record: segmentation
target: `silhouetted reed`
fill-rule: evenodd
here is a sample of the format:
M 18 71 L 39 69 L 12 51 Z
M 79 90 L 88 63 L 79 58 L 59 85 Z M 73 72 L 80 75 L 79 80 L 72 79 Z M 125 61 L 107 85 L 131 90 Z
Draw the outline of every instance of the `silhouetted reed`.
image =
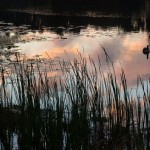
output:
M 118 82 L 112 62 L 104 48 L 102 47 L 105 53 L 108 63 L 111 63 L 112 69 L 106 76 L 101 69 L 100 58 L 98 57 L 99 62 L 98 66 L 90 56 L 88 60 L 81 56 L 72 62 L 66 62 L 62 61 L 58 62 L 61 76 L 48 76 L 55 70 L 51 59 L 49 57 L 49 65 L 44 66 L 40 58 L 28 62 L 20 57 L 17 52 L 15 62 L 11 64 L 11 71 L 7 72 L 4 67 L 1 70 L 1 74 L 0 79 L 1 83 L 0 92 L 1 90 L 0 103 L 0 148 L 12 149 L 16 146 L 19 149 L 37 149 L 41 150 L 56 149 L 75 150 L 79 149 L 86 150 L 96 150 L 101 149 L 106 150 L 125 149 L 129 150 L 144 149 L 149 149 L 150 145 L 150 141 L 149 137 L 150 133 L 149 114 L 149 83 L 145 84 L 140 77 L 138 80 L 138 86 L 141 86 L 143 97 L 133 96 L 129 91 L 127 85 L 124 71 L 122 69 L 120 84 Z

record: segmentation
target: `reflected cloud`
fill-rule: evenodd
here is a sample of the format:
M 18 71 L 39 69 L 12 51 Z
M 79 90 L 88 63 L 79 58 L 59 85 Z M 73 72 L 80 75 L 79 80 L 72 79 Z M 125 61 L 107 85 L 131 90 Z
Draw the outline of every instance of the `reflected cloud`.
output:
M 75 58 L 79 58 L 79 51 L 84 57 L 89 58 L 89 54 L 95 62 L 98 63 L 98 56 L 100 57 L 102 65 L 102 69 L 104 72 L 108 72 L 111 66 L 107 66 L 106 59 L 105 55 L 101 47 L 101 44 L 105 48 L 112 61 L 113 61 L 116 72 L 116 74 L 120 79 L 120 72 L 122 67 L 125 71 L 128 83 L 129 84 L 135 84 L 135 78 L 139 75 L 148 74 L 149 70 L 148 68 L 149 62 L 145 58 L 142 53 L 143 48 L 148 42 L 148 37 L 147 32 L 142 32 L 142 31 L 134 33 L 135 32 L 125 33 L 123 37 L 122 35 L 124 31 L 115 27 L 107 29 L 100 28 L 96 28 L 92 26 L 88 26 L 88 27 L 80 30 L 80 34 L 74 34 L 71 32 L 64 33 L 63 36 L 59 35 L 54 32 L 49 30 L 45 30 L 42 32 L 34 31 L 36 32 L 31 32 L 31 31 L 26 34 L 21 35 L 21 39 L 23 39 L 27 42 L 20 42 L 16 44 L 22 49 L 22 53 L 25 53 L 28 57 L 32 57 L 37 54 L 38 55 L 42 55 L 43 58 L 48 58 L 47 53 L 51 59 L 56 59 L 61 58 L 65 60 L 73 61 Z M 51 73 L 53 77 L 53 75 L 59 75 L 59 71 L 55 69 L 55 73 Z
M 140 3 L 138 7 L 134 4 L 130 3 L 133 8 L 127 7 L 129 6 L 122 5 L 118 7 L 119 11 L 111 5 L 100 5 L 105 9 L 106 6 L 106 11 L 93 10 L 89 11 L 83 10 L 78 10 L 73 12 L 72 10 L 66 11 L 43 9 L 44 7 L 39 11 L 39 9 L 33 9 L 32 8 L 5 11 L 1 11 L 0 20 L 0 48 L 8 47 L 10 43 L 17 45 L 21 48 L 23 53 L 29 58 L 31 58 L 36 55 L 42 55 L 41 57 L 48 59 L 48 55 L 52 60 L 56 60 L 61 59 L 72 61 L 76 58 L 79 58 L 79 52 L 88 59 L 90 55 L 94 61 L 98 64 L 98 55 L 101 60 L 101 68 L 104 73 L 110 72 L 110 66 L 106 62 L 106 57 L 101 47 L 101 45 L 105 48 L 112 61 L 115 68 L 116 74 L 118 78 L 120 78 L 121 68 L 123 68 L 126 74 L 127 81 L 129 85 L 135 85 L 137 76 L 139 75 L 145 78 L 150 76 L 149 73 L 149 69 L 150 63 L 146 52 L 143 56 L 143 48 L 150 43 L 148 36 L 150 29 L 149 19 L 150 13 L 150 2 L 147 0 Z M 53 69 L 53 71 L 48 73 L 48 77 L 59 76 L 61 71 L 57 64 Z M 113 10 L 108 13 L 108 7 Z M 2 43 L 6 43 L 3 47 Z M 14 22 L 12 23 L 6 23 L 8 22 Z M 114 2 L 109 2 L 112 4 Z M 141 8 L 139 11 L 139 6 Z M 116 11 L 114 14 L 114 10 Z M 89 70 L 91 69 L 89 66 Z M 30 0 L 23 0 L 28 1 Z M 128 4 L 127 2 L 124 3 Z
M 131 33 L 129 36 L 129 34 L 125 36 L 125 38 L 123 42 L 124 47 L 127 47 L 128 49 L 128 51 L 136 51 L 134 52 L 139 51 L 141 51 L 142 50 L 144 45 L 147 45 L 147 33 L 145 32 L 141 32 L 137 33 Z
M 67 61 L 68 59 L 68 61 L 71 60 L 71 62 L 74 58 L 78 58 L 79 56 L 79 54 L 76 48 L 73 48 L 69 50 L 67 50 L 60 48 L 55 48 L 53 49 L 41 52 L 40 54 L 44 57 L 48 57 L 47 54 L 48 54 L 51 59 L 59 58 L 64 59 Z

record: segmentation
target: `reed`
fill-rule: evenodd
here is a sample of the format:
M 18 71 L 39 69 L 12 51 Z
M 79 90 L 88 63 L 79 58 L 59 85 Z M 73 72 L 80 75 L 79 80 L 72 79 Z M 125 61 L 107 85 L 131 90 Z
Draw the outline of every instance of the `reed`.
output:
M 119 149 L 123 150 L 149 149 L 150 145 L 150 141 L 149 106 L 150 102 L 149 97 L 149 83 L 144 81 L 140 78 L 138 80 L 138 86 L 142 88 L 143 97 L 133 96 L 128 88 L 123 68 L 121 72 L 119 83 L 118 82 L 112 62 L 104 48 L 102 47 L 106 55 L 107 60 L 112 66 L 112 71 L 105 75 L 101 69 L 100 58 L 98 57 L 99 62 L 98 66 L 90 56 L 88 60 L 81 56 L 78 60 L 76 59 L 72 62 L 68 62 L 67 66 L 63 61 L 58 62 L 61 72 L 61 77 L 53 76 L 49 77 L 49 73 L 53 72 L 55 67 L 53 64 L 51 59 L 49 57 L 49 67 L 43 65 L 43 64 L 39 58 L 29 62 L 21 58 L 17 52 L 15 62 L 11 66 L 12 70 L 8 72 L 2 67 L 0 77 L 1 85 L 0 89 L 1 93 L 0 102 L 0 149 L 15 149 L 15 145 L 19 149 L 54 149 L 77 150 L 75 149 L 90 150 L 95 149 L 114 150 Z

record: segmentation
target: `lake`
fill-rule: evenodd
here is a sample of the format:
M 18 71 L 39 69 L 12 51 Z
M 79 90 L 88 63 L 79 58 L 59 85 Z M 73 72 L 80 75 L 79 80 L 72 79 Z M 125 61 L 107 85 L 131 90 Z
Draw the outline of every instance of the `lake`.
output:
M 88 59 L 89 55 L 96 61 L 99 55 L 100 57 L 103 71 L 107 72 L 109 68 L 108 68 L 105 57 L 102 47 L 104 47 L 114 64 L 114 67 L 118 76 L 120 76 L 120 71 L 122 67 L 125 72 L 128 83 L 128 85 L 135 86 L 137 81 L 137 76 L 140 76 L 144 79 L 148 79 L 150 74 L 149 69 L 150 61 L 147 56 L 143 54 L 143 48 L 150 44 L 150 36 L 149 32 L 150 28 L 149 15 L 150 11 L 149 7 L 149 3 L 148 4 L 142 5 L 139 7 L 134 9 L 130 8 L 130 10 L 109 10 L 111 11 L 105 10 L 105 11 L 96 9 L 77 10 L 65 10 L 51 9 L 47 7 L 43 9 L 33 7 L 25 8 L 9 9 L 1 10 L 0 19 L 0 37 L 1 41 L 7 40 L 6 41 L 7 44 L 12 41 L 15 46 L 18 46 L 20 53 L 24 54 L 30 58 L 36 55 L 40 55 L 40 57 L 47 58 L 47 54 L 53 59 L 62 58 L 66 60 L 68 59 L 72 60 L 79 57 L 79 52 Z M 57 72 L 54 74 L 57 75 Z
M 0 11 L 0 115 L 0 149 L 41 149 L 46 150 L 50 149 L 67 150 L 84 150 L 91 149 L 96 150 L 100 149 L 107 150 L 121 149 L 124 150 L 145 149 L 150 150 L 150 108 L 149 94 L 150 80 L 150 74 L 149 70 L 150 60 L 149 56 L 150 36 L 150 2 L 147 0 L 110 0 L 71 0 L 1 0 Z M 143 80 L 139 80 L 139 75 Z

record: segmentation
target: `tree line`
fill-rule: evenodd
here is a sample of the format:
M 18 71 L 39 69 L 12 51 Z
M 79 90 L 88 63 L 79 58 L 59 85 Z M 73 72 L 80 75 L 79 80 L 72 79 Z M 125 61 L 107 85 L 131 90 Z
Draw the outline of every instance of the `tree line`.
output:
M 68 6 L 70 7 L 71 6 L 75 7 L 77 4 L 77 7 L 82 7 L 89 6 L 93 7 L 94 6 L 98 8 L 102 8 L 119 7 L 117 8 L 121 7 L 121 8 L 126 6 L 129 7 L 137 7 L 141 5 L 141 3 L 144 3 L 144 1 L 138 0 L 1 0 L 1 4 L 0 6 L 1 8 L 8 7 L 26 7 L 33 6 L 44 5 L 58 7 L 64 7 L 64 8 Z

